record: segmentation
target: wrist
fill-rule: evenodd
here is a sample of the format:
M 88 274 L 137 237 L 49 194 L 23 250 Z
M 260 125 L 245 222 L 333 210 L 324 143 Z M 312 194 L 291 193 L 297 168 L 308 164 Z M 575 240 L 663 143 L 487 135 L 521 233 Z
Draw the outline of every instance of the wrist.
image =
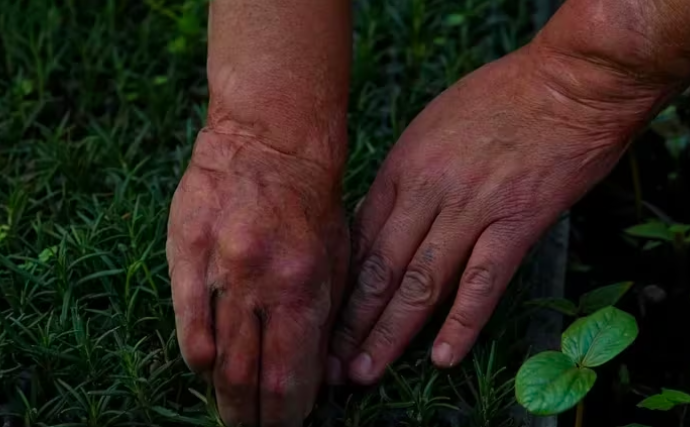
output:
M 293 82 L 288 85 L 274 79 L 263 78 L 259 75 L 243 77 L 236 72 L 221 70 L 209 75 L 210 100 L 208 109 L 206 130 L 214 134 L 224 136 L 220 140 L 241 141 L 249 147 L 254 147 L 269 155 L 278 155 L 286 161 L 303 161 L 313 164 L 338 177 L 342 174 L 347 155 L 347 98 L 324 100 L 312 95 L 308 100 L 303 94 L 311 90 Z M 219 144 L 210 144 L 215 148 Z
M 205 127 L 197 136 L 190 161 L 190 167 L 217 177 L 231 177 L 233 181 L 240 182 L 244 180 L 257 183 L 262 187 L 277 187 L 298 192 L 306 191 L 310 193 L 319 194 L 326 199 L 333 195 L 334 200 L 340 200 L 342 181 L 342 172 L 343 166 L 327 164 L 324 157 L 318 157 L 315 161 L 301 152 L 284 151 L 280 146 L 288 145 L 284 142 L 267 141 L 264 137 L 257 137 L 254 130 L 248 130 L 235 124 L 223 121 L 217 128 Z
M 690 28 L 687 24 L 690 19 L 690 4 L 685 0 L 646 1 L 642 0 L 568 0 L 535 38 L 535 42 L 568 56 L 577 57 L 635 80 L 637 84 L 658 87 L 677 86 L 687 82 L 690 77 Z
M 600 134 L 607 134 L 610 139 L 625 144 L 651 120 L 669 99 L 683 89 L 683 79 L 662 79 L 654 74 L 642 73 L 632 67 L 628 68 L 613 60 L 605 60 L 603 56 L 580 48 L 575 48 L 566 44 L 553 44 L 546 38 L 538 36 L 525 49 L 533 67 L 534 73 L 540 85 L 544 87 L 556 101 L 556 110 L 562 109 L 563 119 L 575 121 L 581 126 L 588 126 L 591 130 Z

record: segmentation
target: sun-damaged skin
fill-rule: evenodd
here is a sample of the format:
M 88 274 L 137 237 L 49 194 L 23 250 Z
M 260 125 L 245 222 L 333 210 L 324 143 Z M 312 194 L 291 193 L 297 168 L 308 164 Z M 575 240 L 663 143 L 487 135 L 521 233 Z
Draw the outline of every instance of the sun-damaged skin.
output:
M 349 236 L 341 201 L 341 177 L 346 155 L 346 118 L 351 37 L 348 0 L 212 0 L 210 10 L 208 73 L 210 96 L 207 127 L 199 133 L 189 165 L 174 195 L 170 212 L 167 249 L 180 350 L 189 367 L 213 383 L 220 413 L 227 426 L 299 426 L 310 410 L 323 376 L 330 330 L 343 292 L 349 259 Z
M 455 294 L 455 305 L 435 343 L 432 358 L 441 368 L 458 363 L 470 348 L 526 251 L 549 224 L 610 170 L 634 134 L 690 74 L 690 4 L 685 0 L 570 0 L 530 45 L 473 73 L 444 92 L 410 125 L 387 159 L 358 214 L 354 231 L 354 288 L 331 344 L 331 377 L 371 384 L 398 355 L 441 300 Z M 174 196 L 170 214 L 167 246 L 179 343 L 188 366 L 214 383 L 220 414 L 229 425 L 298 426 L 310 409 L 322 376 L 331 326 L 343 292 L 350 250 L 340 198 L 340 182 L 345 159 L 347 86 L 351 42 L 348 0 L 212 0 L 210 14 L 208 72 L 210 99 L 207 127 L 198 135 L 191 161 Z
M 342 381 L 344 373 L 357 383 L 369 384 L 379 379 L 387 366 L 399 356 L 441 301 L 454 296 L 454 305 L 434 343 L 432 359 L 439 368 L 455 365 L 467 354 L 527 251 L 551 223 L 612 169 L 632 137 L 674 93 L 680 91 L 690 74 L 690 3 L 684 0 L 569 0 L 531 44 L 472 73 L 442 93 L 411 123 L 386 159 L 357 216 L 353 234 L 354 289 L 343 310 L 332 340 L 331 381 Z

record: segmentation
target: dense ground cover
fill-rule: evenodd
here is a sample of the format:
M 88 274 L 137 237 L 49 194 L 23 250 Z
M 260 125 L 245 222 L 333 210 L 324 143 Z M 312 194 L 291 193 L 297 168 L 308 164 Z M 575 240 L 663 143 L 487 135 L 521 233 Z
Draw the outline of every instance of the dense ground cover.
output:
M 4 423 L 43 426 L 219 425 L 209 388 L 189 374 L 181 360 L 175 338 L 164 249 L 167 208 L 205 114 L 205 5 L 202 1 L 132 0 L 85 1 L 0 0 L 0 295 L 0 404 Z M 464 74 L 518 46 L 529 29 L 527 2 L 502 0 L 381 0 L 358 2 L 350 116 L 350 160 L 345 182 L 345 201 L 349 209 L 363 195 L 385 153 L 415 113 L 438 92 Z M 404 423 L 411 425 L 520 425 L 511 415 L 513 396 L 511 379 L 527 348 L 515 338 L 519 331 L 519 298 L 507 298 L 472 357 L 452 372 L 436 372 L 428 362 L 428 345 L 423 336 L 407 356 L 394 367 L 381 385 L 368 389 L 326 390 L 311 424 L 359 426 Z

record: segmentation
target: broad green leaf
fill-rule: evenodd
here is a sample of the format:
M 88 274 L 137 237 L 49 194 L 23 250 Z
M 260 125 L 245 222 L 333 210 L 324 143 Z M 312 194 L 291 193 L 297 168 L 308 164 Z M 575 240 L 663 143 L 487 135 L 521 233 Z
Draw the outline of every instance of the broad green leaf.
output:
M 662 389 L 662 393 L 648 397 L 638 404 L 638 407 L 654 410 L 659 410 L 666 411 L 671 409 L 677 405 L 686 404 L 690 404 L 690 395 L 684 392 L 670 389 Z
M 557 311 L 566 315 L 573 316 L 577 316 L 577 307 L 574 303 L 569 300 L 561 298 L 544 298 L 542 299 L 537 299 L 529 301 L 527 304 L 550 309 Z
M 576 366 L 572 360 L 561 352 L 547 351 L 533 356 L 524 363 L 517 374 L 515 386 L 517 401 L 532 414 L 545 416 L 558 414 L 572 408 L 586 395 L 593 385 L 596 379 L 596 373 L 590 369 Z
M 631 227 L 625 230 L 626 233 L 632 236 L 650 239 L 655 239 L 667 241 L 673 241 L 673 233 L 671 233 L 668 226 L 662 222 L 657 220 L 653 220 L 648 222 Z
M 48 261 L 53 257 L 54 257 L 58 250 L 57 246 L 53 246 L 43 250 L 39 255 L 39 260 L 44 263 Z
M 684 235 L 690 231 L 690 225 L 684 224 L 674 224 L 669 227 L 669 231 L 674 234 L 677 234 Z
M 595 367 L 603 364 L 614 358 L 632 343 L 637 336 L 638 332 L 637 324 L 633 316 L 613 307 L 606 307 L 586 317 L 577 320 L 563 333 L 561 344 L 563 353 L 569 356 L 573 362 L 585 367 Z
M 579 311 L 584 314 L 590 314 L 605 307 L 615 305 L 624 294 L 630 289 L 633 284 L 632 282 L 624 282 L 601 287 L 596 289 L 581 296 L 579 303 Z
M 667 399 L 661 394 L 657 394 L 649 397 L 638 403 L 638 407 L 652 410 L 656 410 L 667 411 L 673 408 L 676 404 L 672 402 Z
M 669 400 L 681 404 L 686 404 L 690 403 L 690 395 L 682 391 L 675 390 L 671 389 L 662 389 L 662 395 Z

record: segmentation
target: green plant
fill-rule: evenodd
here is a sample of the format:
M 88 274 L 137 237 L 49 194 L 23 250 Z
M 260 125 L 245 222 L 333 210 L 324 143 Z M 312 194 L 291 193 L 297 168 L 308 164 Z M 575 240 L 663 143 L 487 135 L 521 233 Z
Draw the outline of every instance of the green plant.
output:
M 638 333 L 637 323 L 632 315 L 610 306 L 601 309 L 588 316 L 575 320 L 562 335 L 561 344 L 561 351 L 546 351 L 533 356 L 524 363 L 517 374 L 515 388 L 518 402 L 532 414 L 544 416 L 559 414 L 577 405 L 576 427 L 582 427 L 584 407 L 582 400 L 596 382 L 596 373 L 592 368 L 600 366 L 614 358 L 634 341 Z
M 672 244 L 674 248 L 678 251 L 682 250 L 686 246 L 690 244 L 690 225 L 685 224 L 669 223 L 657 219 L 653 219 L 644 223 L 636 225 L 625 230 L 625 233 L 631 236 L 647 240 L 642 250 L 651 250 L 665 243 Z
M 647 397 L 636 406 L 652 410 L 658 410 L 667 411 L 679 405 L 685 405 L 690 404 L 690 394 L 681 391 L 669 389 L 662 389 L 661 393 Z
M 531 300 L 527 304 L 554 310 L 566 315 L 576 317 L 593 313 L 602 308 L 615 305 L 629 290 L 633 284 L 632 282 L 623 282 L 597 288 L 581 296 L 577 305 L 573 302 L 567 299 L 561 298 L 547 298 Z

